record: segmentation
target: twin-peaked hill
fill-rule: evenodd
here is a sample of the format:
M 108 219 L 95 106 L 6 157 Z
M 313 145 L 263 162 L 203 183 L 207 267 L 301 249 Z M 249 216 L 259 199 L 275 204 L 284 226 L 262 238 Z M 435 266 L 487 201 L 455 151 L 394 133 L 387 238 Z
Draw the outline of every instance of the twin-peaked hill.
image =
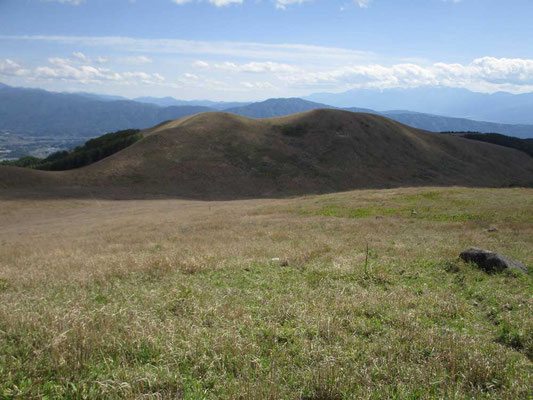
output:
M 321 109 L 280 118 L 253 119 L 226 113 L 205 113 L 166 122 L 145 131 L 142 139 L 126 149 L 87 167 L 63 172 L 38 171 L 11 167 L 0 167 L 0 184 L 5 192 L 21 190 L 42 193 L 101 196 L 140 197 L 159 195 L 207 199 L 230 199 L 252 197 L 283 196 L 340 191 L 361 188 L 383 188 L 405 186 L 451 185 L 495 187 L 516 185 L 533 186 L 533 159 L 523 152 L 491 144 L 418 130 L 377 115 Z

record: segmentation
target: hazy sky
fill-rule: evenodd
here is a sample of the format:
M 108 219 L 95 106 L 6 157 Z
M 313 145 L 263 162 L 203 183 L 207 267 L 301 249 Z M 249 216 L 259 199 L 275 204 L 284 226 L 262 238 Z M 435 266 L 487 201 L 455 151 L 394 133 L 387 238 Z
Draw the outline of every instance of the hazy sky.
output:
M 517 92 L 533 91 L 533 0 L 181 0 L 0 0 L 0 82 L 18 86 L 38 87 L 59 91 L 83 91 L 134 96 L 171 96 L 183 99 L 258 100 L 270 97 L 300 96 L 323 91 L 337 92 L 359 87 L 409 87 L 427 85 L 462 87 L 489 92 L 501 90 Z

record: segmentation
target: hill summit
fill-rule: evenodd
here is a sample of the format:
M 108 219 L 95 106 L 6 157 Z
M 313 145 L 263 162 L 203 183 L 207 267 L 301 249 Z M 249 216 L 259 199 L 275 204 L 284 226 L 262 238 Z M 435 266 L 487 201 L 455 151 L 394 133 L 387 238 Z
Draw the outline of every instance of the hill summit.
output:
M 90 193 L 94 195 L 139 196 L 167 195 L 190 198 L 221 199 L 256 197 L 275 197 L 339 191 L 362 188 L 385 188 L 405 186 L 448 186 L 453 185 L 495 187 L 517 185 L 530 187 L 533 183 L 533 159 L 524 153 L 496 145 L 422 131 L 380 116 L 339 110 L 321 109 L 280 118 L 254 119 L 221 112 L 204 113 L 166 122 L 143 132 L 144 138 L 129 147 L 88 167 L 62 172 L 37 171 L 8 167 L 0 167 L 0 181 L 6 188 L 27 189 L 58 193 Z

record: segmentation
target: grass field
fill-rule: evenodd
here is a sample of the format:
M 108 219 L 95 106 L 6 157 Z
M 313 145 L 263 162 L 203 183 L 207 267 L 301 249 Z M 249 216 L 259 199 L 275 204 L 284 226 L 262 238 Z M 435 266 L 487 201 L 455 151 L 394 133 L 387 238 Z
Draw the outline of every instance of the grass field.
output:
M 119 201 L 83 200 L 0 200 L 0 399 L 7 399 L 390 399 L 531 399 L 533 395 L 533 281 L 531 274 L 487 274 L 458 260 L 459 252 L 474 246 L 494 250 L 533 266 L 533 189 L 422 188 L 349 192 L 292 199 L 209 202 L 174 200 Z

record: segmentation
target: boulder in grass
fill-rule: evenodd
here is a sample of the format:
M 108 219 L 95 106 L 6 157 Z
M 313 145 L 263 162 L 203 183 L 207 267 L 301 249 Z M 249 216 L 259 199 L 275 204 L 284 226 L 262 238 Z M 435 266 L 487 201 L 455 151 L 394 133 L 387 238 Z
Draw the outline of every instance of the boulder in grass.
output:
M 492 252 L 476 248 L 470 248 L 470 249 L 461 253 L 460 258 L 467 262 L 472 262 L 478 265 L 482 269 L 489 273 L 494 272 L 500 272 L 508 269 L 511 270 L 524 272 L 528 272 L 527 266 L 517 261 L 497 253 Z

